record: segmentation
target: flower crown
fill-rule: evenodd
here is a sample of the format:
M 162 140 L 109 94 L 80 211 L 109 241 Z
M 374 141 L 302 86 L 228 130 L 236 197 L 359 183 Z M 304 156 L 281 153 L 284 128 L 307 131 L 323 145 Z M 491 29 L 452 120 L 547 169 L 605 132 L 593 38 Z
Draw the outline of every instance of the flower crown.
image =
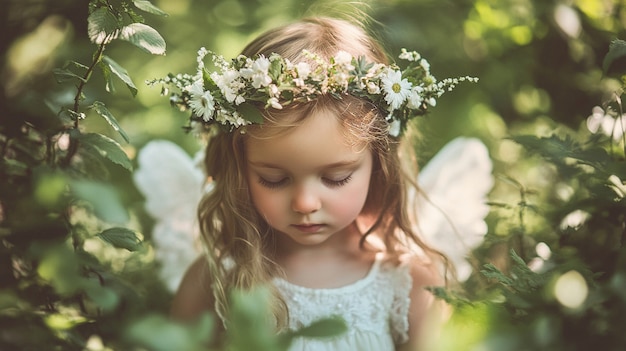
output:
M 263 119 L 258 107 L 280 109 L 294 102 L 308 102 L 326 93 L 340 100 L 345 93 L 368 100 L 387 114 L 386 118 L 390 125 L 389 134 L 395 137 L 399 136 L 411 118 L 425 114 L 429 106 L 435 106 L 438 98 L 462 81 L 478 82 L 478 78 L 470 77 L 448 78 L 438 82 L 431 74 L 429 63 L 416 52 L 408 52 L 404 48 L 398 58 L 408 61 L 408 66 L 402 70 L 395 64 L 388 65 L 367 62 L 364 57 L 354 57 L 342 50 L 326 61 L 313 52 L 303 51 L 304 56 L 315 62 L 314 68 L 307 62 L 293 63 L 277 54 L 266 57 L 262 55 L 252 58 L 241 55 L 229 62 L 221 56 L 201 48 L 197 56 L 197 71 L 196 75 L 170 73 L 167 77 L 146 82 L 151 85 L 163 83 L 162 95 L 168 95 L 168 85 L 180 90 L 169 95 L 171 104 L 182 110 L 192 109 L 191 121 L 198 121 L 208 125 L 218 124 L 229 131 L 253 123 L 262 123 Z M 205 66 L 204 59 L 210 53 L 217 71 L 209 72 Z

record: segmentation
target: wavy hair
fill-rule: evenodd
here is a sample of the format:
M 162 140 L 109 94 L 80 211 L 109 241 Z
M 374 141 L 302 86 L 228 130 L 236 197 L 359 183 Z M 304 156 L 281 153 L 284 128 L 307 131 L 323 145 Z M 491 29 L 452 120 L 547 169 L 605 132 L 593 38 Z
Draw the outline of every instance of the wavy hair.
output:
M 245 142 L 249 138 L 270 138 L 298 126 L 301 121 L 317 111 L 329 111 L 340 120 L 347 142 L 370 148 L 374 161 L 368 196 L 362 214 L 362 218 L 370 218 L 369 227 L 360 239 L 362 248 L 367 237 L 371 235 L 378 237 L 389 254 L 396 257 L 416 246 L 428 255 L 446 261 L 445 256 L 426 245 L 415 232 L 415 218 L 407 207 L 407 186 L 415 186 L 416 173 L 403 165 L 416 164 L 411 147 L 403 147 L 399 141 L 389 136 L 385 113 L 367 101 L 346 95 L 340 99 L 324 95 L 314 101 L 286 106 L 281 110 L 263 110 L 265 123 L 246 127 L 245 132 L 236 131 L 228 133 L 219 132 L 210 139 L 206 150 L 205 167 L 215 186 L 202 200 L 199 207 L 199 216 L 202 238 L 207 249 L 206 257 L 210 273 L 216 312 L 223 320 L 227 320 L 228 292 L 232 289 L 248 290 L 260 286 L 267 286 L 272 292 L 271 308 L 279 329 L 287 326 L 288 314 L 286 305 L 270 282 L 273 277 L 281 274 L 281 269 L 273 262 L 268 254 L 273 247 L 273 231 L 253 206 L 246 178 Z M 378 43 L 362 28 L 345 20 L 320 17 L 312 17 L 268 31 L 251 42 L 241 53 L 249 57 L 277 53 L 295 63 L 306 60 L 301 51 L 306 49 L 328 59 L 341 50 L 356 56 L 365 56 L 369 62 L 388 63 L 388 58 Z

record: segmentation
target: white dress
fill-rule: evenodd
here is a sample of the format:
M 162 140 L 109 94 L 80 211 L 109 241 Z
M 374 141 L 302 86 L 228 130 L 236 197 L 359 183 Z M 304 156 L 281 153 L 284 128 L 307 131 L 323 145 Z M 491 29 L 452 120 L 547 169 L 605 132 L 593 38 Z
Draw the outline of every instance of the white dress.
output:
M 348 328 L 347 332 L 333 338 L 317 339 L 298 337 L 292 343 L 289 351 L 334 351 L 338 350 L 379 351 L 395 351 L 395 346 L 406 342 L 408 338 L 408 310 L 410 302 L 409 294 L 412 286 L 412 280 L 407 265 L 395 265 L 377 258 L 366 276 L 353 283 L 339 288 L 321 289 L 308 288 L 292 284 L 281 278 L 275 278 L 274 283 L 284 298 L 289 310 L 289 329 L 296 330 L 324 317 L 339 316 L 345 320 Z

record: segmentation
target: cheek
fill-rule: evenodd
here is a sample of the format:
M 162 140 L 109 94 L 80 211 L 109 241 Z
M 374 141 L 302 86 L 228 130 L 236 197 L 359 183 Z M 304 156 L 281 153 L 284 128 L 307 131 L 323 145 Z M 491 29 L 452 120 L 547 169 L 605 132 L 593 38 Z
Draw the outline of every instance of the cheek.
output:
M 358 216 L 361 212 L 364 206 L 367 197 L 369 184 L 369 176 L 368 178 L 360 179 L 352 186 L 348 187 L 338 196 L 334 202 L 333 211 L 337 216 L 348 218 Z
M 281 206 L 281 202 L 280 198 L 276 193 L 265 188 L 258 184 L 253 183 L 249 183 L 250 193 L 253 204 L 257 211 L 267 220 L 271 222 L 274 217 L 276 217 L 280 210 Z

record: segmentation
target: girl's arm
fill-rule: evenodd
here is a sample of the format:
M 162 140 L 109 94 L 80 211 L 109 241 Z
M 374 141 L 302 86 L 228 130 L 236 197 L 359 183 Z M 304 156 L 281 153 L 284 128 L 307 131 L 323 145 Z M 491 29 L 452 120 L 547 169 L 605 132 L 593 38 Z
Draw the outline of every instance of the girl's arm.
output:
M 213 302 L 210 286 L 210 279 L 207 267 L 203 256 L 201 256 L 188 268 L 173 299 L 170 310 L 170 314 L 173 319 L 184 322 L 193 322 L 204 313 L 211 311 L 213 307 Z
M 407 342 L 398 346 L 398 351 L 418 351 L 429 350 L 428 344 L 431 344 L 436 339 L 443 315 L 443 303 L 435 298 L 432 293 L 424 288 L 431 286 L 440 286 L 443 284 L 441 276 L 434 267 L 426 265 L 422 262 L 412 264 L 410 273 L 413 282 L 410 294 L 410 303 L 408 315 L 409 327 L 408 334 L 409 338 Z

